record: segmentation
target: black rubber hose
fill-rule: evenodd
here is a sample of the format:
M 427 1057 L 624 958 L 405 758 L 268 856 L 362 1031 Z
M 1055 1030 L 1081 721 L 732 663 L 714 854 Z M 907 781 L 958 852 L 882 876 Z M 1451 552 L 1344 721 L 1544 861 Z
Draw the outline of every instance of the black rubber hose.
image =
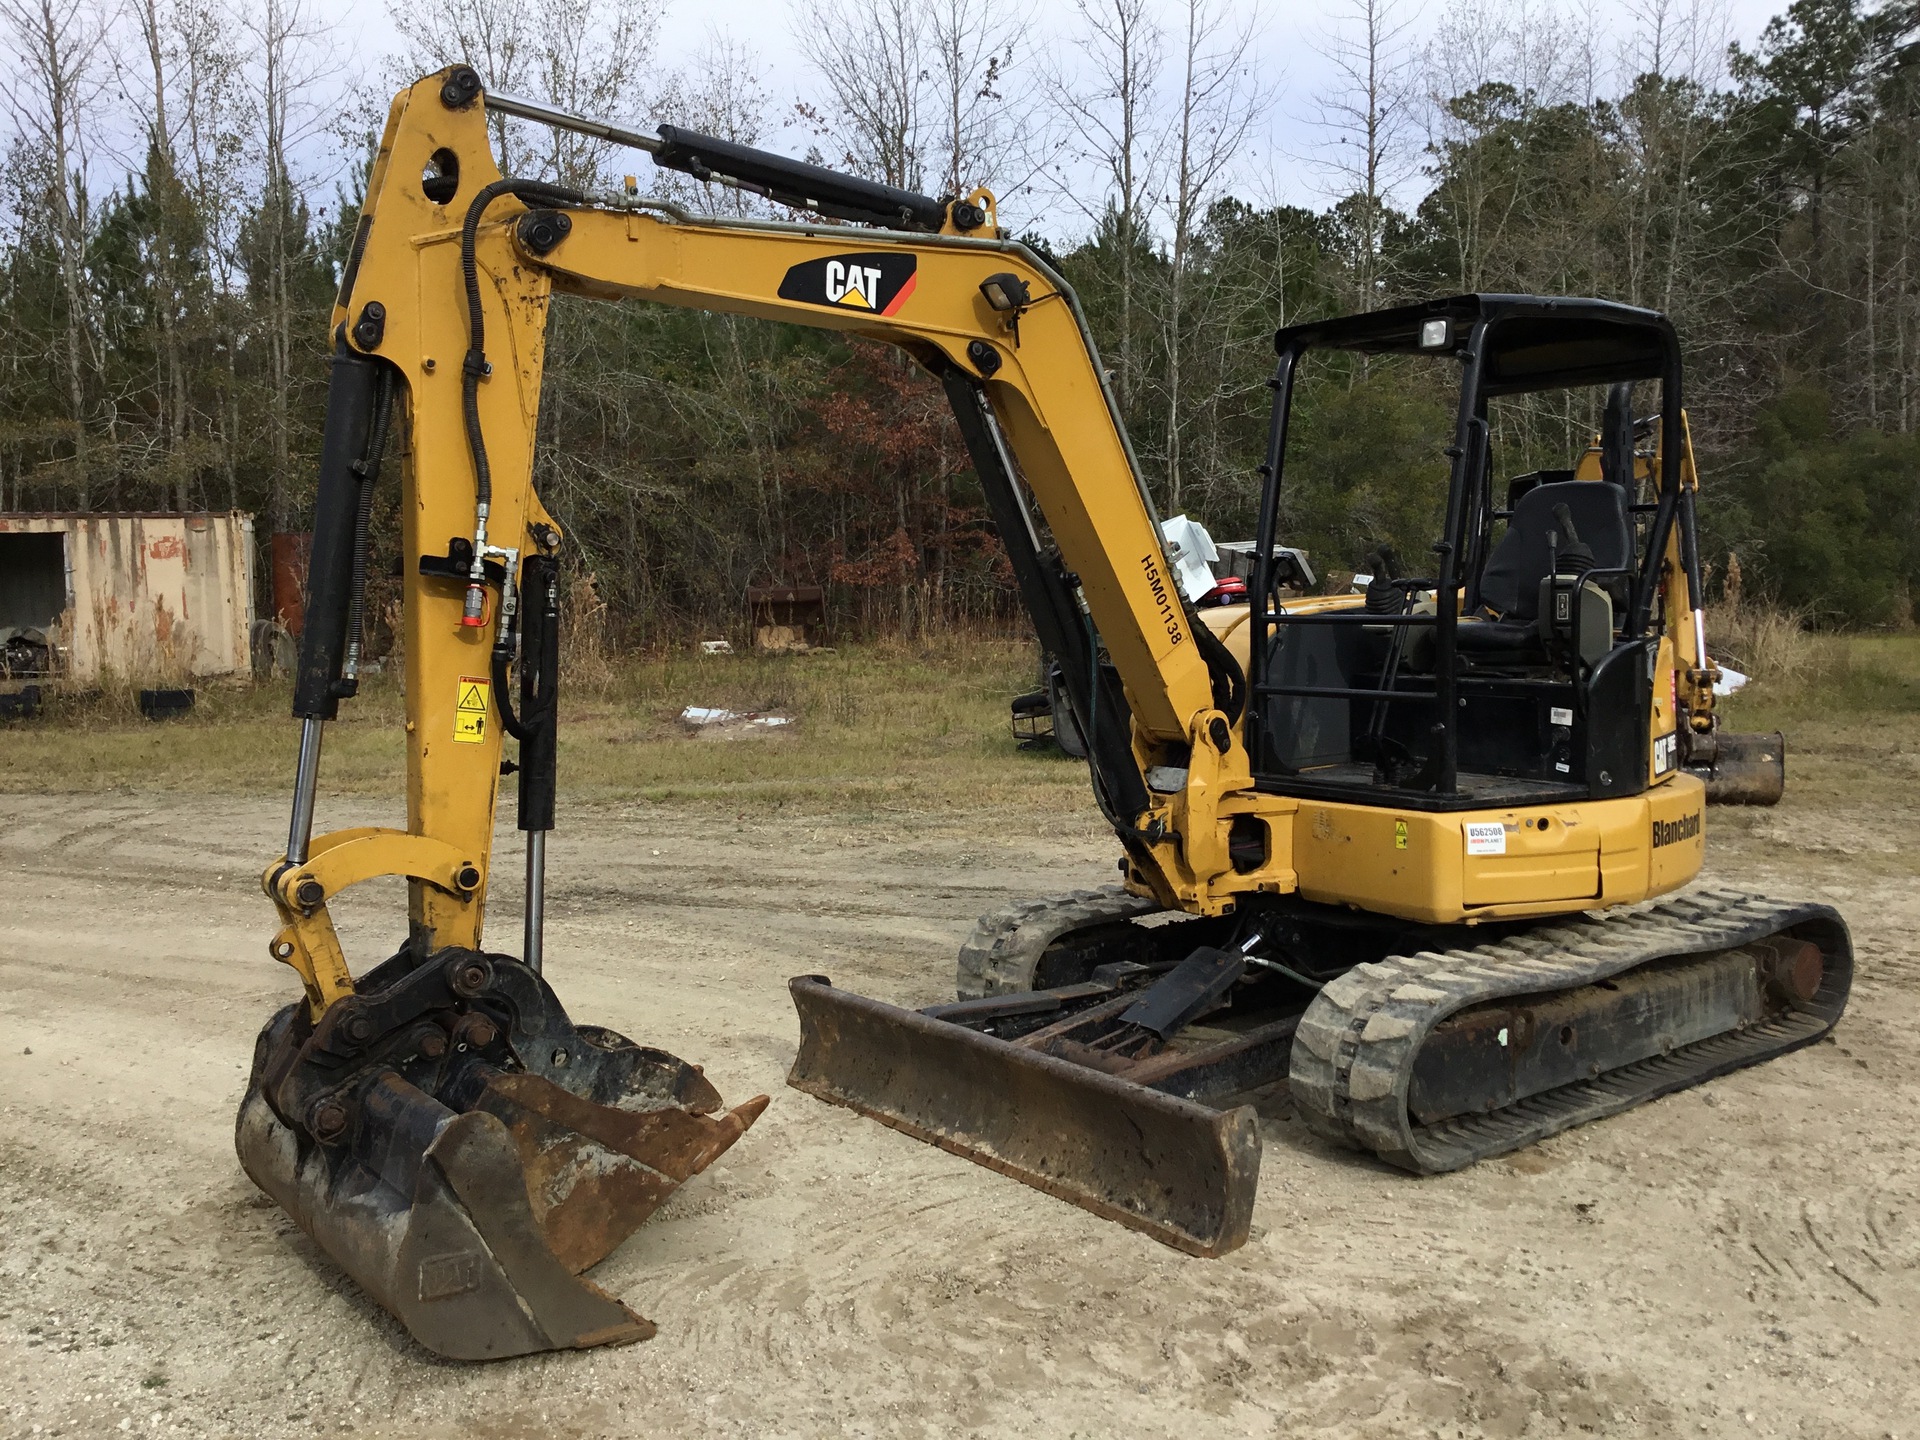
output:
M 497 643 L 491 653 L 490 669 L 495 703 L 499 711 L 504 730 L 511 737 L 524 743 L 527 738 L 527 731 L 510 698 L 510 681 L 509 664 L 512 654 L 511 646 Z
M 547 615 L 554 583 L 547 571 L 554 563 L 542 555 L 529 555 L 526 567 L 515 636 L 501 636 L 501 642 L 492 649 L 493 703 L 499 707 L 499 725 L 524 746 L 549 724 L 559 706 L 559 661 L 548 657 L 559 657 L 559 610 Z M 517 648 L 520 653 L 522 682 L 532 675 L 533 685 L 520 684 L 520 708 L 514 708 L 508 667 Z M 541 608 L 529 615 L 527 596 L 537 592 L 536 601 Z
M 585 204 L 584 194 L 540 181 L 502 178 L 482 188 L 467 208 L 461 232 L 461 267 L 469 317 L 469 347 L 463 365 L 462 394 L 463 418 L 475 469 L 478 504 L 491 505 L 491 476 L 478 414 L 477 391 L 486 369 L 484 350 L 484 316 L 478 281 L 476 253 L 477 228 L 485 210 L 503 194 L 538 204 L 552 206 Z

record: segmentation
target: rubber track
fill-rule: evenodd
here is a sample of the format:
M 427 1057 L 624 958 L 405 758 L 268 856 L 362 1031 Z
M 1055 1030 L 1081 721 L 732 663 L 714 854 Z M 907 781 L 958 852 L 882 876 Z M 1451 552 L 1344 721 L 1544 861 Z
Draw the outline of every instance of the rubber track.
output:
M 1852 952 L 1845 923 L 1833 908 L 1815 904 L 1786 904 L 1738 891 L 1702 888 L 1666 899 L 1557 922 L 1499 942 L 1467 948 L 1423 952 L 1359 966 L 1325 987 L 1303 1017 L 1291 1055 L 1291 1092 L 1299 1115 L 1318 1133 L 1419 1174 L 1454 1170 L 1737 1068 L 1813 1043 L 1833 1028 L 1845 1007 L 1852 976 Z M 1469 1006 L 1510 997 L 1542 995 L 1593 984 L 1650 962 L 1738 947 L 1789 929 L 1819 945 L 1826 963 L 1820 990 L 1804 1008 L 1526 1099 L 1494 1112 L 1422 1127 L 1408 1113 L 1407 1097 L 1420 1044 L 1440 1020 Z
M 1116 884 L 1021 902 L 982 915 L 958 954 L 956 986 L 959 999 L 1019 993 L 1033 989 L 1038 964 L 1049 945 L 1074 930 L 1152 913 L 1162 908 L 1152 899 L 1132 895 Z

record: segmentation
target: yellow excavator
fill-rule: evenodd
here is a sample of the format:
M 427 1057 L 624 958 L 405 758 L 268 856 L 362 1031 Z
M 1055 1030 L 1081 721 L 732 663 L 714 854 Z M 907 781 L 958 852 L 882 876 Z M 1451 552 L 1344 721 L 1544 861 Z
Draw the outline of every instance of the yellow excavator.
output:
M 988 191 L 940 201 L 673 127 L 645 133 L 499 94 L 458 65 L 395 98 L 340 291 L 294 715 L 303 722 L 288 844 L 263 877 L 282 924 L 270 946 L 306 991 L 262 1031 L 236 1131 L 245 1170 L 427 1348 L 477 1359 L 644 1339 L 652 1325 L 581 1277 L 682 1183 L 741 1137 L 767 1099 L 727 1109 L 697 1066 L 569 1017 L 542 973 L 544 838 L 553 825 L 561 529 L 531 488 L 550 297 L 647 300 L 828 328 L 897 345 L 942 381 L 1040 640 L 1058 660 L 1100 808 L 1119 842 L 1119 884 L 987 915 L 959 956 L 957 1001 L 914 1012 L 796 977 L 801 1046 L 789 1082 L 1196 1254 L 1219 1255 L 1246 1240 L 1262 1145 L 1254 1099 L 1281 1090 L 1314 1131 L 1418 1173 L 1449 1169 L 1818 1039 L 1839 1020 L 1851 980 L 1850 940 L 1831 908 L 1698 887 L 1707 786 L 1769 785 L 1778 748 L 1718 733 L 1703 625 L 1692 469 L 1675 332 L 1660 314 L 1597 301 L 1475 294 L 1279 330 L 1253 584 L 1246 602 L 1197 611 L 1181 592 L 1078 302 L 1057 272 L 1000 233 Z M 1405 575 L 1384 551 L 1363 595 L 1301 596 L 1283 539 L 1293 397 L 1308 360 L 1436 366 L 1458 393 L 1431 566 Z M 313 834 L 323 727 L 358 684 L 371 496 L 392 435 L 401 434 L 408 827 Z M 565 128 L 650 153 L 655 164 L 781 202 L 801 220 L 698 218 L 627 189 L 607 198 L 500 175 L 489 144 L 489 113 Z M 1609 395 L 1600 437 L 1571 466 L 1493 479 L 1499 406 L 1597 388 Z M 515 738 L 527 895 L 518 957 L 481 944 L 504 736 Z M 377 875 L 407 879 L 409 928 L 396 954 L 356 975 L 328 916 L 333 896 Z M 1636 386 L 1659 389 L 1651 417 L 1630 413 Z

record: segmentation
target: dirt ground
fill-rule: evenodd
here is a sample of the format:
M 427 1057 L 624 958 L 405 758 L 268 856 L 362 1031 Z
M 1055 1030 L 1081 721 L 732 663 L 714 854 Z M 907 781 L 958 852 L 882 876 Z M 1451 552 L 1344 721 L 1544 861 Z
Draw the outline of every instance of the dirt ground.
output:
M 1837 902 L 1854 928 L 1861 974 L 1838 1039 L 1460 1174 L 1418 1181 L 1320 1145 L 1283 1118 L 1263 1122 L 1264 1169 L 1251 1243 L 1223 1260 L 1199 1261 L 783 1086 L 797 1037 L 786 978 L 819 970 L 845 986 L 916 1005 L 950 995 L 952 953 L 976 914 L 1010 898 L 1105 880 L 1112 855 L 1085 814 L 910 819 L 871 815 L 765 825 L 639 803 L 570 809 L 554 842 L 549 974 L 573 1013 L 702 1062 L 728 1099 L 773 1095 L 762 1122 L 593 1276 L 660 1324 L 659 1338 L 635 1347 L 474 1366 L 436 1361 L 363 1296 L 242 1176 L 230 1132 L 256 1028 L 293 993 L 290 975 L 265 955 L 270 913 L 252 878 L 285 835 L 280 802 L 135 794 L 0 800 L 0 1432 L 10 1436 L 894 1436 L 1491 1435 L 1905 1436 L 1920 1429 L 1920 1081 L 1920 892 L 1911 861 L 1920 768 L 1900 755 L 1846 809 L 1815 791 L 1714 827 L 1714 877 Z M 368 958 L 394 937 L 403 898 L 387 888 L 343 901 L 346 939 Z M 361 801 L 325 811 L 327 825 L 391 821 L 381 806 Z M 498 922 L 517 928 L 517 897 L 506 893 Z

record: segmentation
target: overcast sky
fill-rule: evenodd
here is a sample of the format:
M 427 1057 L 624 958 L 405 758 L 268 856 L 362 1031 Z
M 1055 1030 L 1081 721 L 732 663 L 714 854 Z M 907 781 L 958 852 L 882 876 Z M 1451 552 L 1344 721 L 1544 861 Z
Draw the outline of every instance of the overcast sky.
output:
M 1229 0 L 1236 10 L 1259 15 L 1258 65 L 1278 95 L 1258 138 L 1241 157 L 1229 189 L 1252 202 L 1324 206 L 1335 188 L 1325 168 L 1325 134 L 1316 123 L 1318 98 L 1336 82 L 1334 67 L 1324 54 L 1326 35 L 1352 8 L 1333 0 Z M 779 109 L 790 112 L 792 102 L 822 93 L 792 42 L 792 0 L 667 0 L 657 60 L 664 71 L 687 64 L 717 33 L 744 44 L 757 57 L 766 88 Z M 1621 49 L 1639 14 L 1703 9 L 1717 12 L 1730 38 L 1750 47 L 1769 18 L 1785 10 L 1788 0 L 1625 0 L 1603 7 L 1595 0 L 1509 0 L 1509 4 L 1567 16 L 1591 14 L 1606 49 Z M 385 0 L 344 0 L 337 52 L 369 62 L 397 47 Z M 1030 0 L 1024 49 L 1045 46 L 1059 54 L 1071 8 L 1059 0 Z M 1021 215 L 1015 202 L 1002 217 L 1022 230 L 1031 226 L 1064 240 L 1084 225 L 1079 215 L 1058 208 Z M 1415 39 L 1430 33 L 1448 0 L 1407 1 Z M 803 154 L 810 138 L 798 129 L 770 133 L 765 148 Z M 608 117 L 650 125 L 653 116 Z M 1416 199 L 1419 183 L 1416 178 L 1401 199 Z

